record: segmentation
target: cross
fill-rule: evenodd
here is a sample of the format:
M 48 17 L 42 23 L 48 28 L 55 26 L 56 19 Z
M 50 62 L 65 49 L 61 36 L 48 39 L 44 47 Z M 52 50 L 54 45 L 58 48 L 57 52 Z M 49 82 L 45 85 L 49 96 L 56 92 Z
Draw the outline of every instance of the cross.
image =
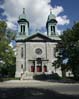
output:
M 52 7 L 50 10 L 50 14 L 52 14 Z
M 25 14 L 25 8 L 23 8 L 23 14 Z

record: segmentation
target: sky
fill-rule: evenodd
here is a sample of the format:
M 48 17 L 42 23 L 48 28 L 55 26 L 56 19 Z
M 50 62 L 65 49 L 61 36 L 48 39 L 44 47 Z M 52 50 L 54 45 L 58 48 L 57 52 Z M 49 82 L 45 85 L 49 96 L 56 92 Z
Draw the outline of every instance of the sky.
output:
M 21 16 L 22 12 L 22 9 L 25 8 L 26 10 L 26 16 L 29 21 L 30 25 L 30 32 L 34 33 L 37 29 L 42 32 L 46 33 L 46 23 L 48 16 L 50 12 L 50 9 L 52 9 L 52 13 L 55 14 L 56 18 L 58 22 L 57 27 L 57 32 L 59 32 L 60 33 L 68 28 L 71 28 L 73 26 L 74 22 L 79 21 L 79 11 L 78 13 L 79 5 L 79 0 L 0 0 L 0 20 L 5 20 L 7 24 L 8 28 L 10 28 L 14 30 L 17 30 L 18 29 L 17 25 L 17 21 L 20 14 Z

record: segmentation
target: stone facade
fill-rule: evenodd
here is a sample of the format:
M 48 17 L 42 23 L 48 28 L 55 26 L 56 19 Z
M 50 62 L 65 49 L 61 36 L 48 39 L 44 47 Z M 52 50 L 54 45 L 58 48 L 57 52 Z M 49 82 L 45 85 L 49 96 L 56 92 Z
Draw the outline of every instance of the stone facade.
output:
M 37 32 L 38 33 L 28 36 L 28 30 L 30 30 L 26 28 L 29 28 L 29 23 L 25 17 L 25 13 L 23 9 L 23 15 L 21 15 L 19 20 L 18 22 L 19 26 L 18 26 L 19 28 L 16 39 L 16 70 L 15 77 L 21 77 L 28 79 L 32 78 L 34 74 L 50 73 L 55 72 L 55 70 L 52 66 L 53 61 L 56 59 L 55 56 L 55 51 L 56 45 L 60 39 L 57 35 L 55 30 L 54 30 L 56 26 L 57 21 L 56 20 L 52 13 L 50 13 L 49 17 L 48 15 L 48 19 L 46 24 L 47 32 L 47 36 L 46 36 L 42 34 Z

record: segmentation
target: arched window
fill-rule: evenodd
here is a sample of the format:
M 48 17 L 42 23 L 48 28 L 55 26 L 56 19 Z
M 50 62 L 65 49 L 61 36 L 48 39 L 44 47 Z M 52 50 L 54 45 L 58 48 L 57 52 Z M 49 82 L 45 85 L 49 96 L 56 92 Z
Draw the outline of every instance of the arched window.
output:
M 21 64 L 21 69 L 23 69 L 23 64 Z
M 21 26 L 21 34 L 22 32 L 22 24 Z
M 23 34 L 25 34 L 25 25 L 23 25 Z
M 51 26 L 51 31 L 53 36 L 55 33 L 55 26 Z
M 21 58 L 23 58 L 23 48 L 21 48 Z
M 52 49 L 54 50 L 54 57 L 56 57 L 56 48 Z
M 51 31 L 53 31 L 53 26 L 51 26 Z
M 23 34 L 24 36 L 25 32 L 25 25 L 21 25 L 21 36 Z
M 53 30 L 55 34 L 55 26 L 53 26 Z

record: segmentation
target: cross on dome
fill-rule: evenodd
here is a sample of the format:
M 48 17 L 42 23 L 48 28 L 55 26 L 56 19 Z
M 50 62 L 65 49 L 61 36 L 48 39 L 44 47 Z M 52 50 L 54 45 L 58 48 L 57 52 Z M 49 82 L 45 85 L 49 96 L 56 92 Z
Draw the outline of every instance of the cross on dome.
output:
M 52 9 L 50 9 L 50 14 L 52 14 Z
M 25 8 L 23 8 L 23 14 L 25 14 Z

